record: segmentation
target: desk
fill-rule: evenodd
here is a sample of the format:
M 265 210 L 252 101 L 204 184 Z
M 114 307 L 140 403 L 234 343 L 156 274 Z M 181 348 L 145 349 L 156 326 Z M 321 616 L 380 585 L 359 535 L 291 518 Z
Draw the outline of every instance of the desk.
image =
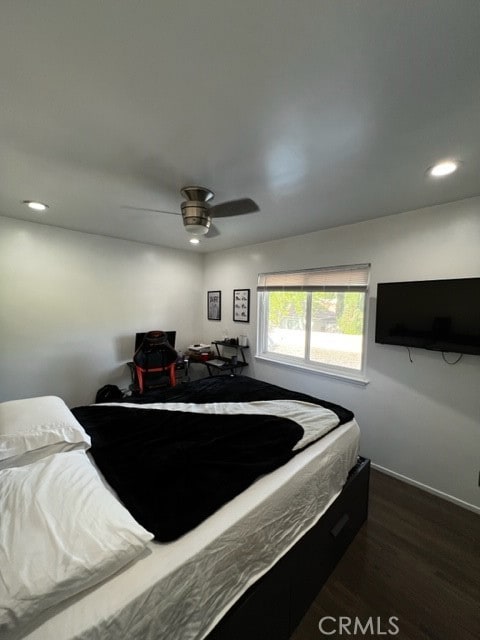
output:
M 208 360 L 204 362 L 210 376 L 224 373 L 235 374 L 236 371 L 248 366 L 245 356 L 245 350 L 249 348 L 248 346 L 242 346 L 224 341 L 211 341 L 215 345 L 216 353 L 216 357 L 212 360 Z M 225 348 L 234 349 L 235 351 L 234 359 L 232 362 L 232 357 L 225 357 L 223 354 Z

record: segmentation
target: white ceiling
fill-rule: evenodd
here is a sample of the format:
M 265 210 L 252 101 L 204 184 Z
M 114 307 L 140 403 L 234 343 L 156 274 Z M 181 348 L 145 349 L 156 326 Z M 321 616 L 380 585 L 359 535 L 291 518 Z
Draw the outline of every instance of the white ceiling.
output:
M 72 229 L 196 251 L 214 251 L 327 228 L 480 194 L 480 1 L 474 0 L 121 0 L 2 0 L 0 23 L 0 214 Z M 180 187 L 198 183 L 216 191 L 214 203 L 247 196 L 256 200 L 261 212 L 218 220 L 219 236 L 203 239 L 199 248 L 191 248 L 179 216 L 131 211 L 127 206 L 180 211 Z M 441 181 L 430 178 L 425 169 L 446 156 L 462 160 L 460 171 Z M 50 204 L 45 214 L 32 213 L 21 202 L 32 198 Z

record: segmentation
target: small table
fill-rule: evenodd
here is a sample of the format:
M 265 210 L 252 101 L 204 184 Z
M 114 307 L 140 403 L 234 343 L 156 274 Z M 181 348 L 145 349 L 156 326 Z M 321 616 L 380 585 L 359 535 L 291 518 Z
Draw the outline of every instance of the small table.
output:
M 235 374 L 236 371 L 248 366 L 248 362 L 246 360 L 244 351 L 250 347 L 246 346 L 242 346 L 228 341 L 212 341 L 216 349 L 217 357 L 211 360 L 206 360 L 204 363 L 208 370 L 209 375 L 212 376 L 224 373 Z M 236 353 L 232 362 L 232 357 L 225 357 L 223 354 L 223 347 L 234 349 Z

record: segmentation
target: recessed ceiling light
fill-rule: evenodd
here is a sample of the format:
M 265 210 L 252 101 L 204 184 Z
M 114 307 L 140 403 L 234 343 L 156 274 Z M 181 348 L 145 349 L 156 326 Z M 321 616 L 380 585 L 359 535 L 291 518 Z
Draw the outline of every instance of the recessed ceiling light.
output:
M 37 211 L 45 211 L 48 207 L 49 206 L 39 202 L 25 200 L 24 203 L 25 204 L 30 208 Z
M 194 237 L 192 238 L 190 238 L 189 242 L 192 244 L 196 245 L 200 243 L 200 240 L 198 238 Z
M 446 176 L 456 171 L 459 163 L 451 160 L 446 160 L 448 161 L 443 161 L 433 166 L 429 171 L 430 175 L 434 177 L 441 177 Z

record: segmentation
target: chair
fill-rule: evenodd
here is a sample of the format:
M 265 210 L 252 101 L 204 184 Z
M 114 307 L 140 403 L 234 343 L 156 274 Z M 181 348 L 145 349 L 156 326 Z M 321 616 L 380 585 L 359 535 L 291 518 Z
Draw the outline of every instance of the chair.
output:
M 173 347 L 168 342 L 165 332 L 161 331 L 151 331 L 146 333 L 140 346 L 135 353 L 133 357 L 140 394 L 143 394 L 147 386 L 153 386 L 147 384 L 148 375 L 152 373 L 164 373 L 168 376 L 171 387 L 176 386 L 176 375 L 175 371 L 176 367 L 177 353 Z

